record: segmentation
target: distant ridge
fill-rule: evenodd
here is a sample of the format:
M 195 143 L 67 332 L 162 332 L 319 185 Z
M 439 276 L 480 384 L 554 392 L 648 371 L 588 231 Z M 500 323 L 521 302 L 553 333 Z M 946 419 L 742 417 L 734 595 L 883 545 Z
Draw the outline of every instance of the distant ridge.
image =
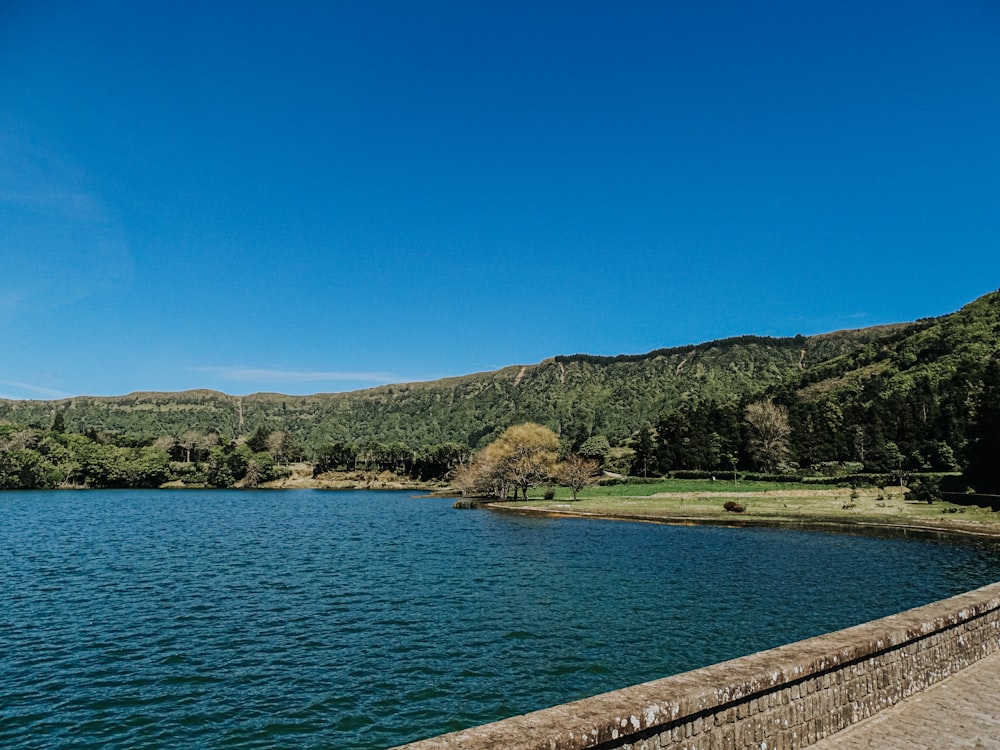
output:
M 1000 297 L 994 291 L 947 316 L 808 336 L 778 337 L 747 335 L 620 356 L 560 355 L 532 365 L 513 365 L 494 371 L 421 382 L 386 385 L 352 392 L 293 396 L 267 392 L 238 397 L 203 389 L 169 393 L 140 391 L 117 397 L 83 396 L 50 401 L 0 401 L 0 420 L 48 428 L 59 412 L 68 430 L 105 432 L 139 442 L 188 430 L 215 431 L 231 436 L 250 433 L 260 427 L 291 432 L 311 449 L 331 440 L 401 442 L 411 445 L 455 442 L 478 446 L 511 424 L 531 420 L 548 425 L 564 436 L 601 434 L 620 442 L 669 411 L 710 403 L 731 404 L 770 394 L 807 401 L 823 399 L 858 409 L 851 394 L 867 387 L 868 402 L 878 401 L 875 387 L 897 394 L 916 374 L 948 387 L 956 370 L 976 378 L 1000 347 L 1000 323 L 996 320 Z
M 707 350 L 716 347 L 724 347 L 756 344 L 766 346 L 801 348 L 811 341 L 815 342 L 825 337 L 847 336 L 853 334 L 869 338 L 877 338 L 890 332 L 905 329 L 915 325 L 932 322 L 932 319 L 924 319 L 916 323 L 883 325 L 866 328 L 845 330 L 833 333 L 816 335 L 808 338 L 800 334 L 793 337 L 778 337 L 750 335 L 743 335 L 693 344 L 657 349 L 643 354 L 593 355 L 581 353 L 570 355 L 558 355 L 552 360 L 564 363 L 584 361 L 596 364 L 608 364 L 622 362 L 638 362 L 648 359 Z

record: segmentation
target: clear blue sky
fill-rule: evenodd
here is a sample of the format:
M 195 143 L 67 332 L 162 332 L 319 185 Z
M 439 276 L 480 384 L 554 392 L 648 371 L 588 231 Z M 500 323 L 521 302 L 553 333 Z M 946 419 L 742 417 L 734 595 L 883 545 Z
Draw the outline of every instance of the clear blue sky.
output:
M 333 0 L 329 2 L 194 2 L 1 0 L 0 5 L 0 398 L 49 398 L 205 387 L 233 393 L 338 391 L 475 372 L 572 353 L 631 353 L 742 334 L 809 334 L 945 314 L 1000 285 L 1000 5 L 995 0 L 882 2 L 876 0 L 640 2 Z

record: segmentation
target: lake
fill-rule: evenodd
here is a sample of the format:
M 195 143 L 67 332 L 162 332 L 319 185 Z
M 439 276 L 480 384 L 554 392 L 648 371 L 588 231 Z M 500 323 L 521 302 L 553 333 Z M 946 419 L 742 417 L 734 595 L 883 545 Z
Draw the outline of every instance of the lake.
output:
M 0 746 L 7 748 L 381 748 L 642 682 L 848 626 L 1000 580 L 1000 553 L 994 544 L 895 539 L 785 530 L 684 527 L 595 520 L 537 518 L 497 512 L 453 510 L 450 500 L 397 492 L 263 491 L 91 491 L 0 493 Z

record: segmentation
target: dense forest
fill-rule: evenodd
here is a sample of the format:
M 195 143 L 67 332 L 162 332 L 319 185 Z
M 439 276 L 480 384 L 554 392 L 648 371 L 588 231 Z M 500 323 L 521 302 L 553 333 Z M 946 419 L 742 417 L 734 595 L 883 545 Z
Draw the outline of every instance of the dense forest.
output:
M 254 488 L 289 475 L 288 466 L 308 458 L 301 444 L 291 434 L 259 428 L 251 435 L 232 437 L 213 432 L 186 431 L 179 436 L 162 436 L 153 441 L 133 441 L 105 433 L 89 431 L 85 434 L 67 433 L 58 415 L 51 429 L 12 424 L 0 424 L 0 489 L 49 489 L 59 487 L 156 488 L 172 482 L 178 486 Z M 327 443 L 310 455 L 314 476 L 333 471 L 378 474 L 386 472 L 424 482 L 442 481 L 472 455 L 468 447 L 452 444 L 424 446 L 414 450 L 400 443 L 388 444 L 369 441 L 361 443 Z
M 290 461 L 311 460 L 320 470 L 371 467 L 422 477 L 440 477 L 516 423 L 537 422 L 556 432 L 566 454 L 600 443 L 606 468 L 649 476 L 682 470 L 712 472 L 743 470 L 808 474 L 856 472 L 964 472 L 977 489 L 997 489 L 991 470 L 1000 423 L 1000 293 L 991 293 L 942 318 L 806 337 L 777 338 L 748 336 L 619 357 L 561 356 L 537 364 L 424 383 L 403 384 L 343 394 L 230 396 L 216 392 L 138 393 L 112 398 L 81 397 L 59 401 L 0 401 L 0 487 L 78 485 L 95 486 L 155 486 L 176 478 L 217 486 L 250 485 L 275 477 Z

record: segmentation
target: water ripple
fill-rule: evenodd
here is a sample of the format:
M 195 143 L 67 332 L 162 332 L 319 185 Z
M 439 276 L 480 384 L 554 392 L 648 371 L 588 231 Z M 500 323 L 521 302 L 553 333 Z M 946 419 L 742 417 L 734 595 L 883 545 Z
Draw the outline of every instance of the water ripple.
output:
M 999 579 L 1000 559 L 994 547 L 748 529 L 677 528 L 613 522 L 543 519 L 451 510 L 449 501 L 400 493 L 260 492 L 87 492 L 0 494 L 0 558 L 4 603 L 0 611 L 0 747 L 145 748 L 176 746 L 219 748 L 380 748 L 652 679 L 898 611 Z

